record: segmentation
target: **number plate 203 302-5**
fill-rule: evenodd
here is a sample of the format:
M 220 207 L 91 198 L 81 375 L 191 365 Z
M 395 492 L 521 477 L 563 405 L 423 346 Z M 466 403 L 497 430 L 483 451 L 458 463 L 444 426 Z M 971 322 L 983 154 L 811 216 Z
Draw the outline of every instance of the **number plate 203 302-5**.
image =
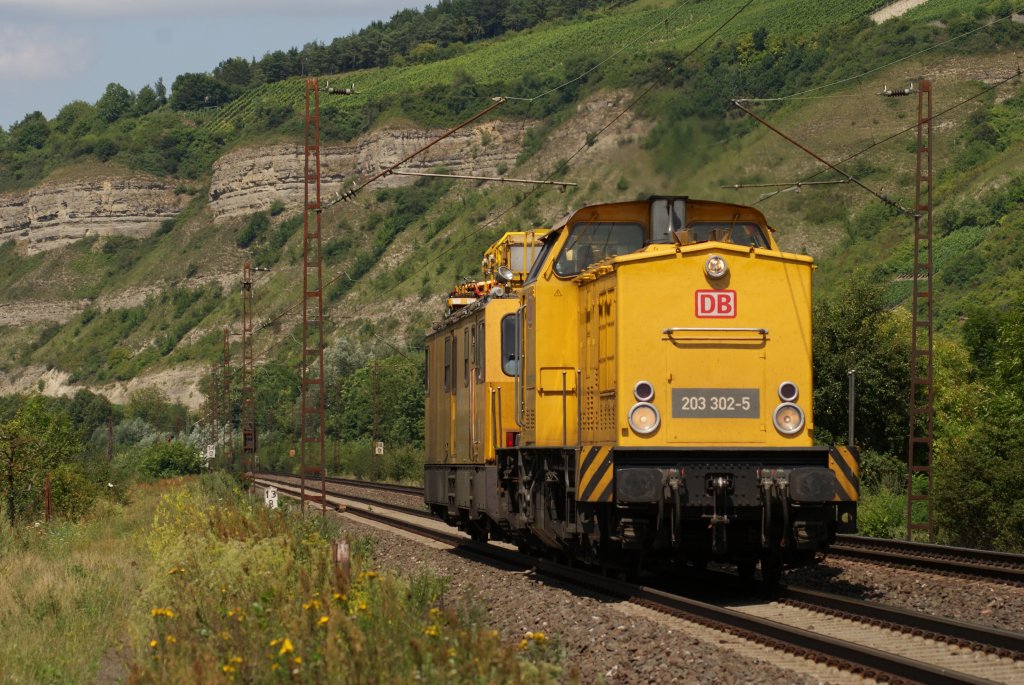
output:
M 759 389 L 752 388 L 672 388 L 672 417 L 692 419 L 721 418 L 760 418 Z

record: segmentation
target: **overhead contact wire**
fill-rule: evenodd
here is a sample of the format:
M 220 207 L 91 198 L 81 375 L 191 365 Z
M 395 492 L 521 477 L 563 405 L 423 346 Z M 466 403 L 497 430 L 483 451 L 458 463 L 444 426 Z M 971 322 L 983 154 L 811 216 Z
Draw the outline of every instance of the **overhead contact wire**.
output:
M 1016 72 L 994 83 L 975 94 L 936 113 L 922 122 L 934 121 L 942 116 L 979 98 L 1013 79 L 1021 76 L 1021 69 L 1018 65 Z M 833 165 L 829 164 L 830 168 L 844 164 L 864 154 L 874 148 L 889 142 L 898 137 L 917 128 L 919 124 L 912 124 L 866 147 L 855 153 L 844 158 Z M 820 170 L 794 184 L 788 184 L 786 189 L 770 193 L 753 204 L 758 204 L 763 201 L 776 196 L 795 186 L 806 183 L 825 173 L 825 170 Z M 851 179 L 848 174 L 837 169 L 840 174 Z M 739 108 L 753 116 L 749 111 L 737 104 Z

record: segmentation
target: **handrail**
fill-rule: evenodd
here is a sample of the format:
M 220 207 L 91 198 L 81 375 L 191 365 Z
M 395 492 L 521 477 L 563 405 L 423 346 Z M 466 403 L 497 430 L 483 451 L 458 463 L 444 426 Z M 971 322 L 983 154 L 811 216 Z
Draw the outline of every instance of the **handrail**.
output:
M 700 333 L 713 334 L 753 334 L 760 337 L 762 342 L 767 339 L 769 332 L 766 328 L 746 327 L 671 327 L 663 330 L 662 334 L 670 341 L 705 340 L 751 340 L 750 337 L 735 335 L 699 335 Z M 676 333 L 690 333 L 691 335 L 681 336 Z
M 705 331 L 710 332 L 750 332 L 757 333 L 764 336 L 768 336 L 768 330 L 763 328 L 744 327 L 671 327 L 663 330 L 662 334 L 669 335 L 674 332 L 701 332 Z

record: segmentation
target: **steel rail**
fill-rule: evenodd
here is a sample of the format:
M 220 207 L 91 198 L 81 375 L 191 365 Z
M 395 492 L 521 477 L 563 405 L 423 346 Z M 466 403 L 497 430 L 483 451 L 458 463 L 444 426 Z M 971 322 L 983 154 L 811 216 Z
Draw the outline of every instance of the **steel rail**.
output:
M 968 577 L 982 578 L 1020 585 L 1024 585 L 1024 555 L 1020 555 L 984 550 L 854 536 L 840 536 L 830 548 L 830 556 L 857 559 L 904 568 L 912 568 Z

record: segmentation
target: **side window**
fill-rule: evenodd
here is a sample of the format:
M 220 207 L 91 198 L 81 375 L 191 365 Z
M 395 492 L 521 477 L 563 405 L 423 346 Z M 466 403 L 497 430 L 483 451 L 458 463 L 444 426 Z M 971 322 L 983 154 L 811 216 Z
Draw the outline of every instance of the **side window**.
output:
M 512 313 L 502 318 L 501 323 L 501 360 L 502 370 L 506 375 L 513 376 L 517 375 L 519 368 L 519 360 L 516 353 L 518 332 L 516 322 L 516 316 Z
M 444 339 L 444 382 L 443 391 L 446 393 L 450 391 L 452 385 L 451 380 L 451 376 L 452 366 L 451 361 L 452 357 L 451 352 L 451 339 L 447 335 Z
M 478 330 L 476 334 L 476 353 L 475 357 L 476 371 L 476 378 L 479 383 L 485 380 L 485 364 L 486 360 L 485 355 L 486 343 L 484 323 L 482 319 L 478 324 Z
M 463 361 L 464 365 L 464 372 L 463 376 L 464 382 L 464 386 L 468 387 L 470 376 L 469 366 L 470 356 L 470 329 L 473 327 L 471 326 L 464 329 Z

